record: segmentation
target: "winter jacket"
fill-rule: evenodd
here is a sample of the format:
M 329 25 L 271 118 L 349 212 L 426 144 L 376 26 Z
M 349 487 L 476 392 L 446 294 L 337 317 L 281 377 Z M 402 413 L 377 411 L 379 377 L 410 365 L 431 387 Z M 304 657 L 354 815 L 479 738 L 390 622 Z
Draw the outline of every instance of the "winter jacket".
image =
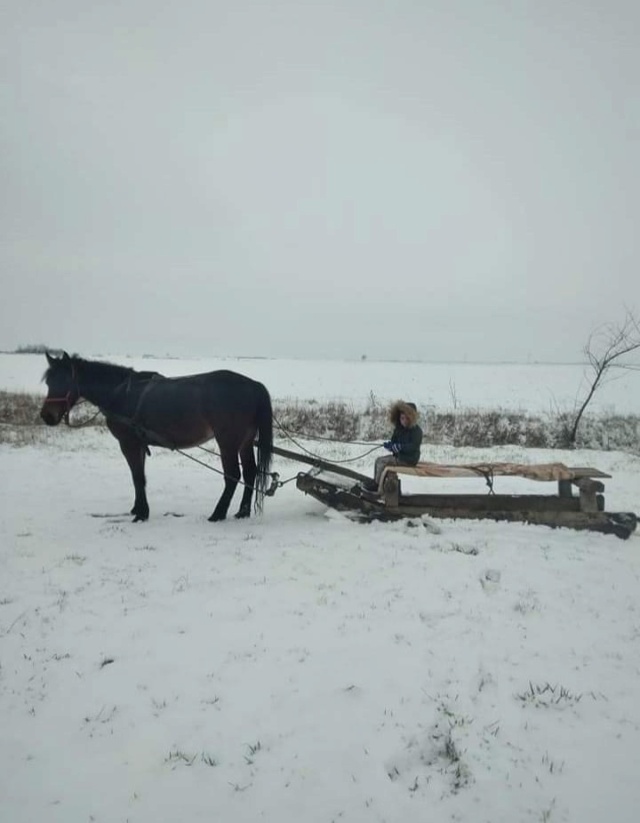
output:
M 398 401 L 390 408 L 389 418 L 394 426 L 391 442 L 400 445 L 401 449 L 394 454 L 401 463 L 409 465 L 416 465 L 420 459 L 420 450 L 423 434 L 422 429 L 417 425 L 418 413 L 414 404 Z M 401 412 L 406 415 L 410 425 L 406 428 L 400 424 L 399 419 Z

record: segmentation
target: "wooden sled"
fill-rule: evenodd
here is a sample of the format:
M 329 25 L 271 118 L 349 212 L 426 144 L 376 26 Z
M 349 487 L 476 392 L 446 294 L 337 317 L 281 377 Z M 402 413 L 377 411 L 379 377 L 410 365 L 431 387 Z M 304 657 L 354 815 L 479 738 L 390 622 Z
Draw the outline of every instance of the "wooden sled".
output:
M 320 460 L 323 474 L 301 473 L 297 476 L 297 488 L 338 511 L 355 513 L 362 521 L 428 517 L 432 518 L 481 519 L 525 523 L 599 532 L 627 539 L 637 527 L 637 516 L 633 513 L 609 513 L 605 511 L 603 480 L 611 476 L 594 468 L 568 467 L 561 463 L 531 465 L 525 464 L 487 463 L 458 466 L 422 463 L 415 467 L 388 467 L 383 474 L 378 492 L 366 492 L 359 484 L 347 483 L 341 477 L 362 481 L 370 479 Z M 400 474 L 431 478 L 481 477 L 490 489 L 485 494 L 402 494 Z M 494 478 L 500 476 L 518 477 L 543 482 L 557 482 L 557 494 L 496 494 L 493 489 Z

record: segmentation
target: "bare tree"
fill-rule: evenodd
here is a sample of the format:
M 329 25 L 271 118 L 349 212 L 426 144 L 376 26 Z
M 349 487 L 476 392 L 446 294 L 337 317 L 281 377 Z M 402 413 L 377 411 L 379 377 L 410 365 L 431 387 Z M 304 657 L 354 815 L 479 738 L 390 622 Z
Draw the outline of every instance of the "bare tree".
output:
M 585 397 L 579 404 L 572 421 L 567 425 L 567 443 L 571 446 L 575 445 L 578 427 L 584 413 L 597 390 L 613 378 L 612 369 L 632 369 L 640 367 L 624 361 L 625 357 L 640 348 L 640 324 L 634 313 L 627 309 L 623 322 L 617 323 L 608 323 L 596 329 L 590 334 L 583 350 L 588 362 L 586 375 L 588 386 Z

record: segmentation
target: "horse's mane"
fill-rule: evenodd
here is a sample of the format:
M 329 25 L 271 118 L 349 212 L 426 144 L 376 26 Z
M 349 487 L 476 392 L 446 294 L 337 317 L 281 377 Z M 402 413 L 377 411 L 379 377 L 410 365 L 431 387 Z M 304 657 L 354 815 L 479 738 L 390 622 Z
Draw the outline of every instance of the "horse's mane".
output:
M 45 371 L 42 379 L 46 380 L 47 376 L 54 370 L 68 363 L 80 369 L 85 373 L 92 373 L 100 376 L 109 377 L 113 377 L 117 376 L 123 378 L 129 375 L 138 374 L 133 368 L 105 361 L 90 360 L 75 353 L 68 356 L 68 359 L 62 358 L 56 359 Z
M 70 358 L 73 363 L 85 370 L 95 370 L 99 372 L 114 374 L 118 373 L 122 375 L 134 373 L 136 371 L 132 368 L 107 361 L 97 360 L 91 360 L 74 354 Z

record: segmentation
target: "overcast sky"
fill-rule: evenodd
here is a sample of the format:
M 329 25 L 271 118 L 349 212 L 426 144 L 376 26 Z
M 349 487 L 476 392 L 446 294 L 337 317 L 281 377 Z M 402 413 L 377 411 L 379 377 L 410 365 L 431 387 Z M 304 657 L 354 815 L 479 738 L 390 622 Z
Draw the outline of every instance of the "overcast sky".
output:
M 639 237 L 640 193 L 640 4 L 635 0 L 315 0 L 172 0 L 14 0 L 0 10 L 2 120 L 0 149 L 1 255 L 0 349 L 41 342 L 86 354 L 107 353 L 438 359 L 576 360 L 592 327 L 640 309 Z

